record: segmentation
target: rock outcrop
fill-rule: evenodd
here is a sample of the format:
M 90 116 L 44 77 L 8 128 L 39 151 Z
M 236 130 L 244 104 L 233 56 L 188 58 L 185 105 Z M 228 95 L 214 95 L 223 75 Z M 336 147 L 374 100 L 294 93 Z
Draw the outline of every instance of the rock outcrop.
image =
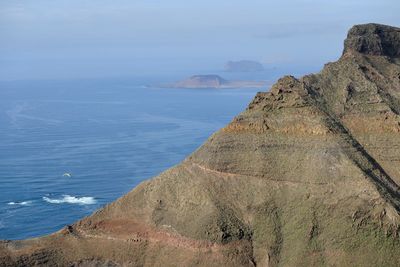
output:
M 368 55 L 382 56 L 393 57 L 400 57 L 400 29 L 384 25 L 374 24 L 368 24 L 366 25 L 357 25 L 352 28 L 349 32 L 347 38 L 345 42 L 345 46 L 344 53 L 351 51 L 362 53 Z
M 246 110 L 225 127 L 210 137 L 207 142 L 180 164 L 141 184 L 129 193 L 90 216 L 54 234 L 41 238 L 22 241 L 5 241 L 0 244 L 0 266 L 60 265 L 65 266 L 283 266 L 400 266 L 400 115 L 400 70 L 399 49 L 400 29 L 392 27 L 374 24 L 354 26 L 349 32 L 343 55 L 337 62 L 327 64 L 320 73 L 305 76 L 299 79 L 289 76 L 282 78 L 267 92 L 258 93 Z

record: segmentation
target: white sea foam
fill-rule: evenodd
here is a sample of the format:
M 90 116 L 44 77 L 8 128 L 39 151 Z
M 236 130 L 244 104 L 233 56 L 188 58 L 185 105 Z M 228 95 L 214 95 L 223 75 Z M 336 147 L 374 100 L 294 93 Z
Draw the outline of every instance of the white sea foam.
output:
M 47 197 L 43 197 L 43 200 L 49 203 L 54 204 L 60 204 L 67 203 L 71 204 L 88 205 L 96 204 L 96 199 L 92 197 L 78 197 L 67 195 L 63 195 L 62 198 L 54 199 Z
M 6 204 L 11 205 L 17 205 L 26 206 L 32 204 L 32 201 L 24 201 L 20 202 L 9 202 Z

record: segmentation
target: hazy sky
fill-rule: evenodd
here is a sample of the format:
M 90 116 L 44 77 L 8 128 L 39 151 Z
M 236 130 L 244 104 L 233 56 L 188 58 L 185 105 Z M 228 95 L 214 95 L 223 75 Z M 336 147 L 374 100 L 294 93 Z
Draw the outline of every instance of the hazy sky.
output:
M 171 73 L 187 70 L 195 72 L 221 69 L 227 60 L 251 59 L 260 61 L 269 66 L 297 65 L 302 66 L 319 66 L 328 61 L 335 60 L 341 53 L 343 40 L 348 29 L 354 24 L 374 22 L 400 26 L 400 0 L 290 0 L 271 1 L 267 0 L 185 0 L 172 0 L 168 1 L 150 0 L 0 0 L 0 80 L 27 79 L 59 79 L 123 76 L 137 75 L 153 73 Z

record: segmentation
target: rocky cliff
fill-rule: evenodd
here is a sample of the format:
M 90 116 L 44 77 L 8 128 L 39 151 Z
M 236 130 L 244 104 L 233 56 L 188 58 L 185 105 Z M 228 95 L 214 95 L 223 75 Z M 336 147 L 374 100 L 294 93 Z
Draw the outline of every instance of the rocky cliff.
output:
M 297 79 L 291 76 L 283 77 L 267 92 L 258 93 L 248 107 L 225 127 L 210 137 L 207 142 L 180 164 L 141 184 L 129 193 L 90 216 L 54 234 L 41 238 L 22 241 L 4 241 L 0 246 L 0 266 L 60 265 L 65 266 L 342 266 L 400 266 L 400 115 L 400 29 L 376 24 L 355 25 L 349 32 L 343 54 L 337 62 L 326 64 L 321 72 Z

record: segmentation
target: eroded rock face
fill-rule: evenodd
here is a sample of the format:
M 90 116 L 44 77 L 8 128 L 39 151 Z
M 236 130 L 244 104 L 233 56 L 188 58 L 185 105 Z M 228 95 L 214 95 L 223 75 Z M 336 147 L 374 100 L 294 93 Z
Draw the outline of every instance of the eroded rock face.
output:
M 290 76 L 283 77 L 267 92 L 258 93 L 246 110 L 233 119 L 227 126 L 211 136 L 207 142 L 180 164 L 141 184 L 129 193 L 90 216 L 52 235 L 38 239 L 15 242 L 0 243 L 0 265 L 9 266 L 27 265 L 98 266 L 308 266 L 400 266 L 400 163 L 400 65 L 397 59 L 399 49 L 398 28 L 372 24 L 354 26 L 350 31 L 343 55 L 337 62 L 327 64 L 321 72 L 298 79 Z
M 400 28 L 377 24 L 367 24 L 365 25 L 357 25 L 351 28 L 346 39 L 344 52 L 354 51 L 368 55 L 384 56 L 393 57 L 400 57 Z

